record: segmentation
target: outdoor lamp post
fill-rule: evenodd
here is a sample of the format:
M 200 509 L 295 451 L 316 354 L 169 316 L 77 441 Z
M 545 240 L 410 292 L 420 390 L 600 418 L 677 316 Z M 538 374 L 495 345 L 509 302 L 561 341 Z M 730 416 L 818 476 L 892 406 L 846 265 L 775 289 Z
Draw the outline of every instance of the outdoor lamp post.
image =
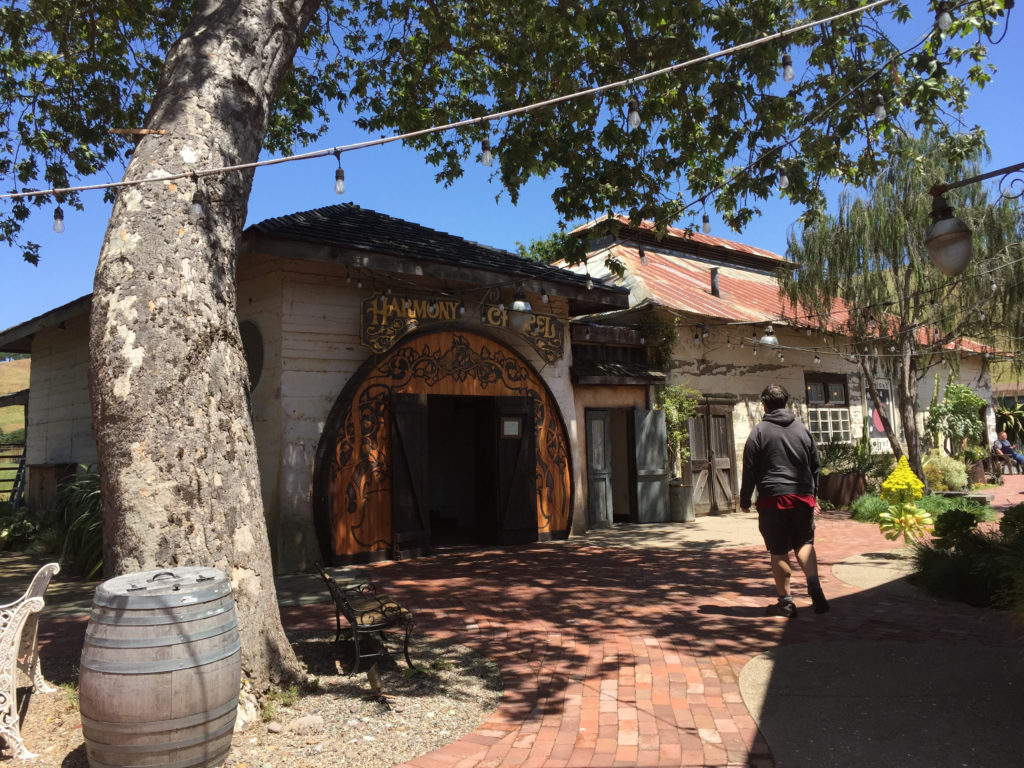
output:
M 1008 197 L 1019 197 L 1022 192 L 1012 193 L 1010 188 L 1003 189 L 1003 184 L 1011 174 L 1024 168 L 1024 163 L 1017 164 L 955 182 L 934 185 L 928 192 L 933 198 L 931 215 L 932 223 L 928 228 L 925 237 L 925 245 L 929 258 L 942 273 L 948 276 L 960 275 L 966 268 L 972 256 L 972 233 L 966 223 L 954 216 L 953 209 L 944 198 L 944 192 L 1001 175 L 1000 193 Z M 1011 187 L 1016 187 L 1021 180 L 1016 179 L 1011 182 Z

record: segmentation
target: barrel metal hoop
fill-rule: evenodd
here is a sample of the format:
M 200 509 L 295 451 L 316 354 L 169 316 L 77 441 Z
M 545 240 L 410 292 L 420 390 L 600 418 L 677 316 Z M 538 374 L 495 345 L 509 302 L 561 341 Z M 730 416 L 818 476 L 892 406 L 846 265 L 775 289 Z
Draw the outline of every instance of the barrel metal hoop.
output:
M 115 674 L 154 674 L 204 666 L 227 658 L 241 651 L 241 639 L 226 650 L 221 649 L 205 654 L 185 658 L 157 661 L 124 663 L 120 662 L 105 662 L 82 658 L 81 667 L 92 671 Z
M 213 732 L 204 732 L 196 736 L 174 742 L 168 742 L 156 744 L 134 745 L 118 745 L 100 744 L 93 742 L 90 746 L 98 751 L 119 754 L 171 753 L 208 742 L 213 742 L 219 737 L 231 732 L 234 726 L 233 718 Z M 160 763 L 161 768 L 177 764 L 167 763 Z M 184 763 L 184 765 L 194 764 L 194 759 Z M 92 759 L 89 759 L 90 765 L 95 765 Z
M 190 727 L 215 720 L 229 713 L 238 706 L 239 697 L 237 697 L 214 709 L 179 718 L 157 721 L 133 722 L 111 722 L 94 720 L 85 716 L 80 717 L 84 729 L 96 729 L 103 732 L 124 732 L 132 735 L 177 730 Z
M 122 638 L 98 637 L 93 634 L 91 627 L 87 627 L 86 637 L 91 647 L 133 649 L 163 647 L 182 644 L 186 644 L 215 637 L 237 629 L 237 621 L 233 616 L 230 622 L 223 623 L 199 632 L 184 634 L 165 634 L 158 637 L 134 638 Z
M 168 625 L 208 618 L 229 612 L 234 611 L 235 606 L 233 601 L 228 601 L 213 609 L 209 609 L 205 612 L 180 610 L 176 613 L 137 616 L 120 613 L 105 614 L 99 613 L 94 610 L 90 613 L 90 622 L 114 626 L 155 626 Z

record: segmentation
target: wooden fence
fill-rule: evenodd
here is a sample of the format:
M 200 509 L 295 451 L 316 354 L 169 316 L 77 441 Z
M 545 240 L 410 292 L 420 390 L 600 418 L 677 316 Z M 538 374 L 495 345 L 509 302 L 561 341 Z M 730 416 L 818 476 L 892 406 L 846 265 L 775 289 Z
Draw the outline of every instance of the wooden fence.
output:
M 12 444 L 10 445 L 0 445 L 0 501 L 6 501 L 10 499 L 13 492 L 17 491 L 17 495 L 20 497 L 24 474 L 23 461 L 25 450 L 25 444 Z

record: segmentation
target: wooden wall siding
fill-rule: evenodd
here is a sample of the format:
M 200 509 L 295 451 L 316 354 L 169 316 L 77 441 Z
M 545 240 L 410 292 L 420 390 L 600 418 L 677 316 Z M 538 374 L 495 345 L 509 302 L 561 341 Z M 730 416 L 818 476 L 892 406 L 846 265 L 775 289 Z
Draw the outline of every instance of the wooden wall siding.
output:
M 88 317 L 85 313 L 64 323 L 64 328 L 54 327 L 41 329 L 34 338 L 32 349 L 32 373 L 29 398 L 26 461 L 27 465 L 70 464 L 93 464 L 98 460 L 92 426 L 88 387 Z
M 391 544 L 390 401 L 391 393 L 528 397 L 533 401 L 535 418 L 538 531 L 542 533 L 561 535 L 569 531 L 571 490 L 567 435 L 556 404 L 536 372 L 517 354 L 493 340 L 468 331 L 430 331 L 411 338 L 368 365 L 339 398 L 326 427 L 319 457 L 316 494 L 321 534 L 329 536 L 329 549 L 334 555 L 344 557 L 388 548 Z

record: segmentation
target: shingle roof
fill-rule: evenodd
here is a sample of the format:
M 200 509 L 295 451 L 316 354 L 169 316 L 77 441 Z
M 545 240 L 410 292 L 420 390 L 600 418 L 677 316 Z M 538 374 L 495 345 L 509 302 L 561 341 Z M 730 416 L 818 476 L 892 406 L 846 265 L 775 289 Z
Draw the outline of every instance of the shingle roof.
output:
M 585 276 L 520 257 L 510 252 L 480 244 L 417 224 L 347 203 L 292 214 L 265 220 L 249 227 L 247 233 L 329 245 L 471 268 L 482 269 L 530 279 L 547 281 L 585 288 L 587 280 Z M 620 293 L 622 288 L 605 285 L 595 280 L 594 288 Z

